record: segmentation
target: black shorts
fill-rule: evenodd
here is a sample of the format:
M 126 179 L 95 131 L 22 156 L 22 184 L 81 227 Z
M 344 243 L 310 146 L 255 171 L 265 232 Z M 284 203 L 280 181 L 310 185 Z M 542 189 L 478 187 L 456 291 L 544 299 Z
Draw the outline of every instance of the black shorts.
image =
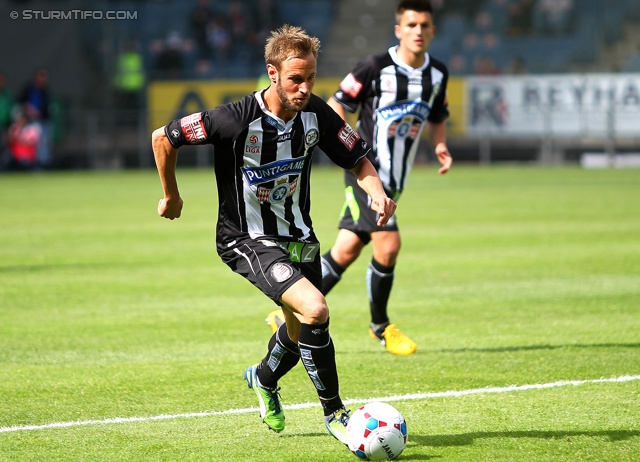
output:
M 305 276 L 320 291 L 322 287 L 322 275 L 320 259 L 319 243 L 284 242 L 265 239 L 255 239 L 248 238 L 237 240 L 231 247 L 218 246 L 218 253 L 222 260 L 226 264 L 235 272 L 248 280 L 278 305 L 282 305 L 280 301 L 283 293 L 296 282 Z
M 346 229 L 355 233 L 363 243 L 367 244 L 371 239 L 370 233 L 378 231 L 398 231 L 396 216 L 392 216 L 385 226 L 381 227 L 377 225 L 378 216 L 377 212 L 373 211 L 370 206 L 371 202 L 370 198 L 364 190 L 358 186 L 355 176 L 349 172 L 345 172 L 345 202 L 341 213 L 341 217 L 338 228 L 342 229 Z

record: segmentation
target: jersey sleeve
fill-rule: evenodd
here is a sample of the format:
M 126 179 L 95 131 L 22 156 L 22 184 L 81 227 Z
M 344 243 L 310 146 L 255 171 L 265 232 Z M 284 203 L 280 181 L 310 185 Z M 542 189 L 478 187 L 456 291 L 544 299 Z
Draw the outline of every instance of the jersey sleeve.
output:
M 204 144 L 210 142 L 210 134 L 212 127 L 212 122 L 211 111 L 206 111 L 202 112 L 197 112 L 172 121 L 167 124 L 164 129 L 167 137 L 172 146 L 177 149 L 185 145 L 191 145 Z
M 217 144 L 227 139 L 233 138 L 237 131 L 242 125 L 239 121 L 239 114 L 242 110 L 243 106 L 247 103 L 246 98 L 238 102 L 225 104 L 209 110 L 201 112 L 197 112 L 172 121 L 165 126 L 165 133 L 171 144 L 175 149 L 185 145 L 210 144 Z
M 360 104 L 365 100 L 371 86 L 375 73 L 375 64 L 373 56 L 369 56 L 359 63 L 356 66 L 342 81 L 339 86 L 338 90 L 334 93 L 333 97 L 344 106 L 346 110 L 352 113 L 356 112 Z
M 316 112 L 322 124 L 322 132 L 318 145 L 327 156 L 337 165 L 344 169 L 350 169 L 354 167 L 362 157 L 364 157 L 369 153 L 371 149 L 364 139 L 328 105 L 323 101 L 318 99 Z
M 437 68 L 439 72 L 442 72 L 443 76 L 435 97 L 432 108 L 427 121 L 434 123 L 439 123 L 444 121 L 450 116 L 448 105 L 447 93 L 448 73 L 447 68 L 442 64 L 438 62 Z

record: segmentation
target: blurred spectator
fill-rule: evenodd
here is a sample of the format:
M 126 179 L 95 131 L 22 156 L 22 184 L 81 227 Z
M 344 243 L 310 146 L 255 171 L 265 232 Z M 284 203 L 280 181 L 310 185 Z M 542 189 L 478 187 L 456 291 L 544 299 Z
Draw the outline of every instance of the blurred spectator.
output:
M 209 25 L 214 16 L 213 10 L 211 9 L 210 0 L 198 0 L 196 7 L 192 11 L 190 15 L 189 22 L 193 38 L 195 41 L 199 60 L 200 59 L 210 59 L 211 50 L 208 38 L 208 31 Z
M 210 79 L 215 77 L 214 69 L 211 60 L 207 59 L 201 59 L 196 61 L 194 68 L 194 77 L 197 79 Z
M 500 69 L 493 58 L 487 55 L 477 55 L 474 59 L 474 75 L 485 76 L 498 75 L 502 73 Z
M 488 33 L 486 34 L 485 34 L 482 40 L 482 45 L 488 50 L 494 50 L 499 46 L 500 42 L 499 36 L 497 34 L 493 33 Z
M 19 110 L 15 116 L 15 120 L 8 130 L 8 147 L 9 159 L 8 170 L 30 170 L 39 167 L 38 156 L 38 146 L 40 143 L 42 133 L 40 124 L 30 118 L 28 110 Z
M 535 15 L 539 18 L 540 32 L 547 34 L 562 35 L 568 31 L 570 14 L 573 9 L 573 4 L 572 0 L 537 0 Z
M 454 54 L 449 60 L 448 67 L 452 75 L 461 75 L 466 74 L 468 70 L 467 67 L 467 63 L 464 56 L 460 54 Z
M 6 77 L 4 73 L 0 72 L 0 129 L 4 130 L 8 128 L 11 123 L 11 116 L 14 103 L 13 95 L 9 89 L 6 85 Z
M 165 42 L 161 47 L 155 61 L 155 69 L 159 77 L 163 79 L 177 79 L 182 77 L 185 65 L 185 60 L 183 47 L 184 43 L 178 32 L 174 31 L 170 32 Z
M 486 11 L 482 11 L 477 14 L 475 18 L 475 25 L 477 30 L 484 32 L 491 30 L 493 23 L 493 18 L 490 13 Z
M 480 40 L 478 34 L 472 32 L 468 32 L 463 38 L 462 46 L 464 50 L 468 52 L 476 50 L 480 44 Z
M 130 38 L 125 43 L 123 52 L 118 55 L 116 59 L 114 82 L 114 86 L 116 93 L 116 105 L 119 110 L 123 111 L 119 119 L 128 123 L 137 120 L 135 116 L 141 104 L 142 92 L 145 82 L 145 72 L 143 59 L 138 49 L 138 42 L 134 39 Z
M 271 0 L 258 0 L 249 3 L 250 12 L 250 16 L 252 19 L 252 24 L 251 29 L 256 31 L 256 37 L 253 39 L 255 43 L 260 44 L 264 43 L 268 37 L 271 31 L 277 29 L 279 26 L 279 15 L 278 2 Z
M 231 0 L 229 3 L 228 12 L 231 29 L 231 35 L 233 54 L 241 59 L 250 60 L 254 58 L 253 54 L 258 45 L 256 32 L 253 28 L 246 11 L 244 3 L 239 0 Z
M 431 5 L 434 11 L 434 16 L 437 16 L 440 11 L 444 10 L 445 2 L 444 0 L 431 0 Z
M 6 78 L 5 74 L 0 72 L 0 165 L 3 164 L 6 137 L 7 130 L 11 124 L 12 120 L 11 118 L 14 102 L 12 92 L 6 87 Z
M 508 14 L 507 35 L 514 37 L 530 35 L 532 33 L 534 0 L 516 0 L 508 5 Z
M 529 71 L 526 65 L 526 62 L 522 56 L 515 56 L 506 68 L 505 70 L 505 74 L 520 75 L 528 74 Z
M 228 7 L 228 11 L 231 27 L 232 37 L 234 41 L 245 41 L 250 33 L 249 28 L 249 22 L 244 10 L 243 3 L 238 0 L 231 0 Z
M 228 22 L 224 17 L 216 16 L 209 22 L 207 29 L 207 41 L 212 51 L 212 56 L 216 66 L 224 65 L 227 62 L 232 43 L 231 33 L 228 27 Z
M 49 71 L 45 68 L 40 68 L 35 71 L 32 79 L 26 84 L 19 97 L 18 100 L 22 105 L 27 117 L 29 121 L 38 125 L 40 130 L 39 141 L 37 148 L 37 162 L 41 168 L 45 168 L 49 167 L 51 163 L 51 156 L 52 132 L 50 114 L 50 106 L 51 102 L 49 84 Z
M 481 5 L 481 2 L 477 1 L 461 0 L 444 0 L 442 3 L 442 12 L 446 14 L 463 14 L 469 18 L 473 18 Z

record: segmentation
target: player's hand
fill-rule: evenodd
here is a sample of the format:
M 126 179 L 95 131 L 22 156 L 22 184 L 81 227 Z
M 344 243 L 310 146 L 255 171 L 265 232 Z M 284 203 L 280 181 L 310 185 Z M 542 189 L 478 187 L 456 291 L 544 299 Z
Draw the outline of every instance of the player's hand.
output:
M 371 205 L 371 210 L 378 212 L 378 217 L 377 226 L 381 227 L 385 225 L 393 215 L 396 209 L 396 203 L 385 195 L 380 195 L 372 198 Z
M 452 163 L 452 158 L 447 147 L 444 143 L 439 143 L 435 148 L 435 153 L 438 159 L 442 166 L 438 171 L 439 174 L 444 174 L 448 172 L 451 167 Z
M 179 197 L 176 199 L 171 199 L 164 197 L 159 201 L 157 209 L 160 216 L 168 219 L 172 220 L 181 216 L 181 212 L 183 205 L 183 200 Z

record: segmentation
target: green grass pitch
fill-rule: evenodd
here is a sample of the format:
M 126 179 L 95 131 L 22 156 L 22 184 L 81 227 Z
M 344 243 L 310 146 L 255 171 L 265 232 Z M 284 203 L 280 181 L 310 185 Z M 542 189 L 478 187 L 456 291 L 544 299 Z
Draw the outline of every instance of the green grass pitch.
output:
M 410 441 L 400 461 L 631 461 L 640 459 L 640 170 L 584 170 L 574 167 L 454 167 L 448 175 L 438 177 L 435 166 L 416 167 L 397 211 L 403 242 L 390 308 L 392 319 L 419 344 L 416 355 L 394 358 L 368 337 L 368 309 L 364 279 L 370 249 L 344 274 L 342 282 L 328 295 L 342 394 L 352 409 L 369 399 L 388 397 L 407 419 Z M 270 433 L 259 420 L 255 398 L 242 379 L 244 368 L 263 357 L 270 332 L 263 319 L 276 306 L 220 262 L 215 252 L 214 238 L 217 201 L 212 171 L 183 169 L 177 172 L 185 204 L 182 218 L 171 222 L 157 216 L 156 207 L 161 191 L 156 172 L 60 172 L 0 176 L 0 461 L 356 461 L 355 457 L 326 433 L 312 385 L 300 365 L 281 381 L 283 403 L 287 406 L 287 428 L 281 434 Z M 324 251 L 332 244 L 342 203 L 342 172 L 338 169 L 318 166 L 313 174 L 313 217 Z

